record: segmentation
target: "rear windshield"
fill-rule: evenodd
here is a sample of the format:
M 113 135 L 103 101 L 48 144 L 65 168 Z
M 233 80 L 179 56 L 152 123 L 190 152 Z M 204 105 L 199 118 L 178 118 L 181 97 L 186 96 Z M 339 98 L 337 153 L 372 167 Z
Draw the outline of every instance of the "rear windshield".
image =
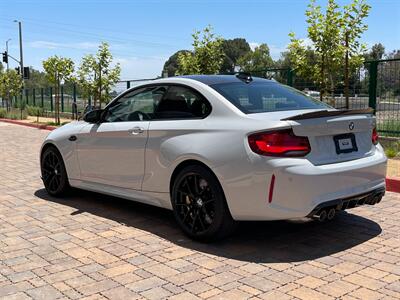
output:
M 223 83 L 211 85 L 211 87 L 222 95 L 243 112 L 247 114 L 279 111 L 309 109 L 325 109 L 331 107 L 318 100 L 308 96 L 293 88 L 273 82 L 266 81 L 264 82 L 255 82 L 247 83 L 243 82 Z

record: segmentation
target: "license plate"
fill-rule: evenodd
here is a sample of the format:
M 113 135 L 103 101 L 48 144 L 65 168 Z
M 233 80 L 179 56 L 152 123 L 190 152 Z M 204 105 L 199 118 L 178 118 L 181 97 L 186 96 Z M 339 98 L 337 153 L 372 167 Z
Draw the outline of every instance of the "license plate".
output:
M 344 153 L 348 153 L 358 151 L 354 134 L 350 133 L 351 134 L 346 134 L 338 135 L 333 137 L 337 154 Z

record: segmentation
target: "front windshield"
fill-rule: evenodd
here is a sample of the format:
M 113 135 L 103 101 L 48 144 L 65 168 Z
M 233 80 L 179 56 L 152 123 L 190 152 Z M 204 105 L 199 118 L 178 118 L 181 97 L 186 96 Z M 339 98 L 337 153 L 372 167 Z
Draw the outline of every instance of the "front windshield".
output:
M 261 81 L 248 83 L 243 82 L 221 83 L 212 85 L 210 86 L 218 92 L 243 112 L 247 114 L 290 110 L 313 109 L 326 109 L 331 107 L 320 101 L 308 96 L 297 90 L 288 86 L 282 85 L 278 83 L 269 81 L 262 82 Z

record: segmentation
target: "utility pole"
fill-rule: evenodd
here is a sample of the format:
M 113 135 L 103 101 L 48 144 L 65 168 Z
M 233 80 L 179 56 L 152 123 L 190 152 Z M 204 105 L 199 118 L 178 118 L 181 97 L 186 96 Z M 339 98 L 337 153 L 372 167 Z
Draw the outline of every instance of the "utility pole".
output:
M 6 42 L 6 52 L 8 56 L 8 42 L 12 39 L 8 39 Z M 7 70 L 9 70 L 9 62 L 7 58 Z
M 20 66 L 21 70 L 20 70 L 22 78 L 23 79 L 24 79 L 24 75 L 23 58 L 23 54 L 22 37 L 22 25 L 20 21 L 16 20 L 14 20 L 14 22 L 18 22 L 19 30 L 19 38 L 20 56 Z

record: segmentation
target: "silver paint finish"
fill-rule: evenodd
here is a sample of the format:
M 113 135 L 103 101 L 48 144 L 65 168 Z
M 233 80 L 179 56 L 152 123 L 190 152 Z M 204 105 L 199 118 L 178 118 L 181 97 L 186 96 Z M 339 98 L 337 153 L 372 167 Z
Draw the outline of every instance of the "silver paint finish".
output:
M 319 203 L 368 191 L 385 185 L 386 159 L 382 147 L 371 145 L 371 133 L 375 123 L 374 117 L 367 115 L 344 116 L 293 121 L 282 121 L 280 119 L 311 111 L 307 110 L 286 111 L 246 115 L 210 87 L 197 81 L 184 78 L 170 78 L 157 80 L 151 83 L 177 83 L 187 85 L 197 90 L 207 98 L 213 109 L 206 119 L 146 121 L 90 124 L 81 121 L 71 123 L 51 132 L 44 143 L 52 143 L 59 149 L 64 159 L 71 185 L 85 189 L 122 197 L 171 209 L 170 194 L 170 184 L 172 173 L 179 164 L 187 160 L 196 160 L 208 166 L 218 178 L 224 191 L 231 214 L 236 220 L 271 220 L 304 217 Z M 247 136 L 251 133 L 291 127 L 296 135 L 308 136 L 312 150 L 305 158 L 281 158 L 261 156 L 252 152 L 247 141 Z M 333 134 L 355 133 L 359 152 L 336 155 L 332 139 Z M 272 204 L 268 202 L 269 184 L 273 173 L 276 177 Z M 73 134 L 79 138 L 74 143 L 67 139 Z M 132 134 L 135 127 L 140 127 L 144 132 Z M 349 129 L 350 121 L 354 123 L 353 131 Z

